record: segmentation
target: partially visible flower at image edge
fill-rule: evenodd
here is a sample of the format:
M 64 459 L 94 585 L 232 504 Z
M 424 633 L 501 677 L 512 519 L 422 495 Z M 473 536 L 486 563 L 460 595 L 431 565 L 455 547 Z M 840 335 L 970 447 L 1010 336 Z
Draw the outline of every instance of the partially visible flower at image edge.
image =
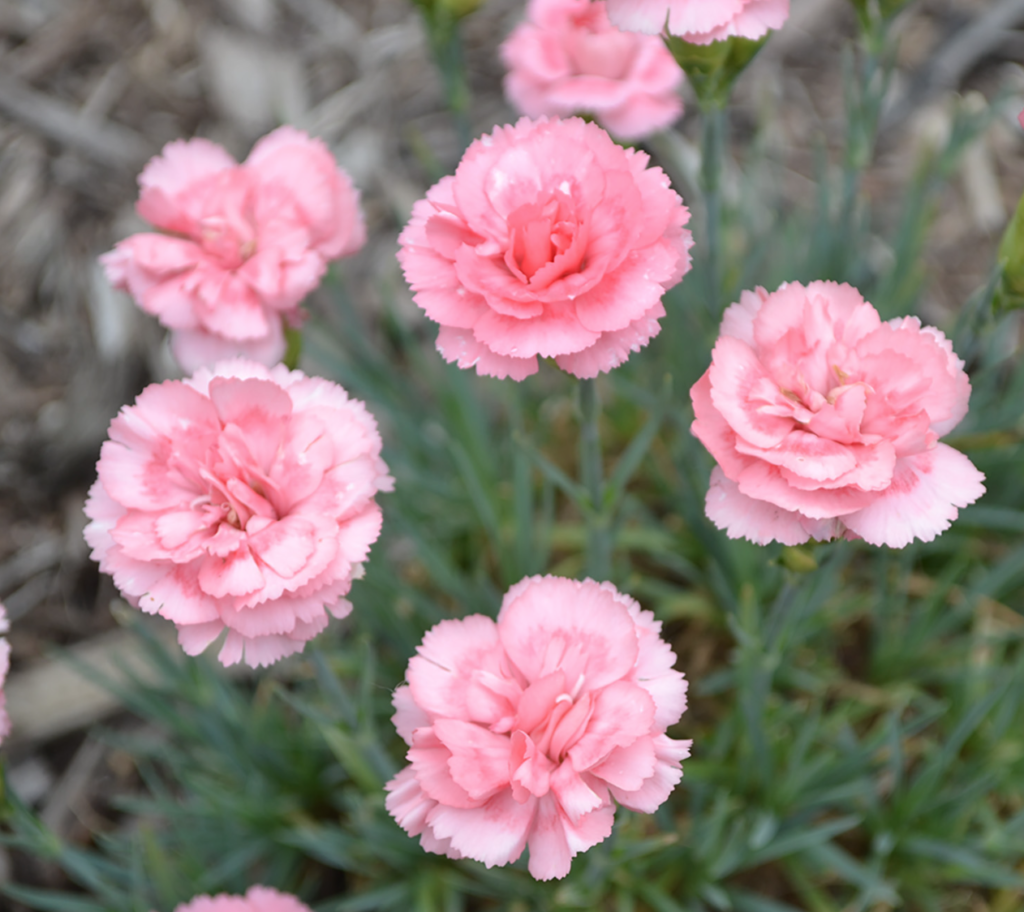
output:
M 691 742 L 672 739 L 664 733 L 686 710 L 686 680 L 674 667 L 675 655 L 660 635 L 661 623 L 610 584 L 538 575 L 518 582 L 506 595 L 496 622 L 480 614 L 441 622 L 428 631 L 394 697 L 396 729 L 409 746 L 409 765 L 387 784 L 386 808 L 410 836 L 419 836 L 423 849 L 455 858 L 469 857 L 490 866 L 513 863 L 529 845 L 529 872 L 540 881 L 568 875 L 572 857 L 610 836 L 616 802 L 637 812 L 654 813 L 682 777 L 681 761 L 688 756 Z
M 0 743 L 10 732 L 10 722 L 6 707 L 6 698 L 4 687 L 10 664 L 10 646 L 6 637 L 0 637 Z M 0 603 L 0 634 L 6 634 L 9 630 L 9 621 L 5 607 Z
M 516 109 L 527 116 L 588 114 L 613 135 L 628 141 L 640 140 L 673 124 L 684 112 L 680 91 L 683 73 L 659 37 L 621 31 L 610 24 L 604 0 L 531 0 L 526 11 L 527 20 L 519 24 L 501 46 L 500 52 L 507 71 L 504 83 L 505 95 Z
M 224 894 L 197 896 L 190 901 L 176 907 L 174 912 L 311 912 L 310 908 L 292 895 L 283 893 L 271 888 L 257 885 L 250 888 L 244 896 Z
M 621 29 L 659 35 L 663 30 L 692 44 L 708 44 L 734 37 L 753 39 L 762 38 L 770 30 L 781 28 L 789 17 L 789 0 L 607 0 L 609 17 L 612 23 Z
M 971 383 L 944 333 L 910 316 L 883 322 L 875 308 L 850 285 L 820 282 L 783 284 L 776 292 L 747 291 L 725 311 L 710 367 L 690 391 L 696 418 L 691 429 L 717 461 L 706 500 L 706 515 L 732 538 L 743 537 L 761 545 L 775 540 L 787 545 L 837 537 L 860 538 L 871 544 L 902 548 L 915 539 L 929 542 L 948 527 L 962 509 L 984 494 L 983 475 L 959 450 L 939 442 L 967 414 Z
M 554 358 L 559 367 L 583 379 L 616 368 L 660 331 L 659 319 L 666 314 L 660 298 L 690 269 L 691 233 L 684 228 L 690 215 L 661 168 L 649 167 L 646 153 L 617 146 L 604 130 L 579 118 L 557 120 L 521 118 L 514 126 L 499 126 L 470 145 L 453 176 L 444 177 L 414 206 L 411 220 L 401 234 L 398 257 L 418 305 L 441 327 L 435 345 L 445 359 L 483 375 L 520 380 L 538 371 L 538 357 Z
M 131 605 L 174 621 L 184 652 L 196 656 L 227 630 L 218 658 L 225 666 L 243 659 L 251 666 L 266 665 L 297 651 L 326 627 L 329 613 L 339 619 L 353 610 L 346 596 L 381 528 L 382 515 L 374 494 L 392 489 L 393 482 L 380 456 L 381 440 L 373 415 L 335 383 L 295 371 L 238 360 L 199 370 L 192 378 L 150 385 L 112 421 L 84 511 L 91 521 L 84 531 L 93 555 Z
M 271 366 L 281 360 L 286 351 L 285 327 L 301 323 L 300 302 L 318 285 L 330 261 L 355 253 L 365 244 L 366 232 L 357 191 L 324 143 L 290 127 L 281 127 L 261 139 L 240 165 L 221 146 L 202 138 L 173 141 L 149 162 L 139 177 L 140 195 L 135 207 L 139 215 L 162 232 L 133 234 L 99 258 L 113 287 L 128 291 L 139 306 L 171 330 L 171 349 L 186 373 L 229 357 L 246 357 Z

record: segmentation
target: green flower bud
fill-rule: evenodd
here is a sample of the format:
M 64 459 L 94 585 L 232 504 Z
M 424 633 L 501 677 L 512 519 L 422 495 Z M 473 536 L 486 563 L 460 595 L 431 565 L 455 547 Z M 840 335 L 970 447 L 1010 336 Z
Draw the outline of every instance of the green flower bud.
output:
M 734 81 L 750 62 L 767 40 L 768 35 L 758 40 L 733 37 L 708 44 L 692 44 L 672 35 L 663 35 L 666 45 L 691 82 L 702 108 L 712 106 L 723 107 L 727 104 Z

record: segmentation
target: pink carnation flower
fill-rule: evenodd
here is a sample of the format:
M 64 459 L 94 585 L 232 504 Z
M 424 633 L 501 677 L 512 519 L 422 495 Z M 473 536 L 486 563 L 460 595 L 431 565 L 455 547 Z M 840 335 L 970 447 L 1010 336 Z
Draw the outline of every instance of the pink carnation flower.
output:
M 386 807 L 410 836 L 420 835 L 423 849 L 455 858 L 470 857 L 491 866 L 512 862 L 530 845 L 529 873 L 541 880 L 565 877 L 572 857 L 608 837 L 612 828 L 615 801 L 632 810 L 650 813 L 663 803 L 682 775 L 679 762 L 689 754 L 690 741 L 673 740 L 664 734 L 686 708 L 686 681 L 673 667 L 675 656 L 659 635 L 661 623 L 609 584 L 545 576 L 523 579 L 506 594 L 497 622 L 480 615 L 442 622 L 428 632 L 394 697 L 396 728 L 409 745 L 408 766 L 387 784 Z
M 227 666 L 243 659 L 252 666 L 269 664 L 300 649 L 327 625 L 327 611 L 340 619 L 352 610 L 344 597 L 380 531 L 382 515 L 373 495 L 391 489 L 375 421 L 365 407 L 336 384 L 279 366 L 269 369 L 251 362 L 233 361 L 198 371 L 191 379 L 150 385 L 112 421 L 85 510 L 91 521 L 84 532 L 93 555 L 131 604 L 175 622 L 180 644 L 188 655 L 199 654 L 227 629 L 219 660 Z
M 529 117 L 591 113 L 606 130 L 626 140 L 637 140 L 670 126 L 683 111 L 679 90 L 682 82 L 682 72 L 660 38 L 619 31 L 609 23 L 605 3 L 599 0 L 531 0 L 527 10 L 528 20 L 518 26 L 500 48 L 507 71 L 504 92 L 513 106 Z
M 817 281 L 808 286 L 790 282 L 771 295 L 759 287 L 726 310 L 710 368 L 690 390 L 696 417 L 691 429 L 717 460 L 706 501 L 706 515 L 732 538 L 743 537 L 761 545 L 774 540 L 790 545 L 844 536 L 901 548 L 917 538 L 927 542 L 949 527 L 959 510 L 984 494 L 983 476 L 961 452 L 937 442 L 966 415 L 971 385 L 946 336 L 912 316 L 884 322 L 854 287 Z
M 175 912 L 312 912 L 309 908 L 295 897 L 264 886 L 252 886 L 244 896 L 221 894 L 214 896 L 202 895 L 196 897 L 189 902 L 176 907 Z
M 239 165 L 223 148 L 204 138 L 172 142 L 150 161 L 139 177 L 141 191 L 136 207 L 138 214 L 163 232 L 132 235 L 100 258 L 111 284 L 129 292 L 140 306 L 171 330 L 172 351 L 186 372 L 235 355 L 250 358 L 270 366 L 281 360 L 286 349 L 282 323 L 300 321 L 299 303 L 319 282 L 329 261 L 354 253 L 364 244 L 366 235 L 357 192 L 326 146 L 291 127 L 281 127 L 259 141 L 244 164 Z
M 683 228 L 690 215 L 660 168 L 647 168 L 648 155 L 616 145 L 601 128 L 580 119 L 531 121 L 523 117 L 515 126 L 500 126 L 470 145 L 454 176 L 444 177 L 414 207 L 411 221 L 401 234 L 399 258 L 418 305 L 441 326 L 436 347 L 446 359 L 484 375 L 521 380 L 538 370 L 537 356 L 554 358 L 561 368 L 585 379 L 618 366 L 660 331 L 661 297 L 690 267 L 691 233 Z
M 10 721 L 6 709 L 6 699 L 3 687 L 9 670 L 10 660 L 10 647 L 6 637 L 0 637 L 0 743 L 10 733 Z M 10 628 L 5 607 L 0 603 L 0 633 L 6 634 Z
M 789 0 L 607 0 L 609 17 L 612 23 L 621 29 L 657 35 L 667 28 L 668 33 L 694 44 L 707 44 L 733 37 L 756 39 L 763 37 L 769 30 L 780 28 L 789 17 Z

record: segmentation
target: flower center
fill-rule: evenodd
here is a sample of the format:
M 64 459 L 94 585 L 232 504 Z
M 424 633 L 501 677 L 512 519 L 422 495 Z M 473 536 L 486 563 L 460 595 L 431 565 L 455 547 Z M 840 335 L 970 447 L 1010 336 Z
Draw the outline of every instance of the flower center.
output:
M 526 203 L 515 210 L 508 216 L 509 244 L 504 258 L 508 268 L 524 282 L 536 285 L 547 285 L 556 278 L 578 265 L 570 255 L 578 228 L 572 201 L 567 192 L 570 188 L 567 184 L 543 202 Z
M 566 689 L 564 675 L 560 672 L 556 672 L 529 688 L 521 705 L 516 727 L 528 734 L 538 749 L 556 764 L 560 763 L 567 752 L 583 734 L 591 714 L 592 698 L 589 692 L 581 694 L 585 681 L 582 673 L 571 688 Z
M 257 244 L 253 227 L 242 219 L 232 220 L 222 216 L 212 216 L 200 220 L 199 243 L 206 252 L 218 260 L 224 268 L 229 270 L 238 268 L 256 252 Z
M 237 269 L 257 251 L 258 243 L 252 208 L 251 180 L 240 167 L 223 171 L 208 189 L 203 208 L 203 215 L 198 219 L 195 239 L 207 254 L 219 261 L 220 265 L 227 270 Z

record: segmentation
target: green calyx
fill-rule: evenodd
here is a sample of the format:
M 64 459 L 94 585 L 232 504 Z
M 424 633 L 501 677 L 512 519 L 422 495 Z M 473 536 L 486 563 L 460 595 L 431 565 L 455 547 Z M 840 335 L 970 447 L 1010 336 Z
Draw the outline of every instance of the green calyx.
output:
M 663 38 L 669 50 L 685 73 L 694 89 L 701 107 L 705 109 L 710 106 L 723 107 L 727 104 L 733 83 L 767 41 L 768 36 L 755 40 L 734 37 L 708 44 L 693 44 L 667 33 Z

